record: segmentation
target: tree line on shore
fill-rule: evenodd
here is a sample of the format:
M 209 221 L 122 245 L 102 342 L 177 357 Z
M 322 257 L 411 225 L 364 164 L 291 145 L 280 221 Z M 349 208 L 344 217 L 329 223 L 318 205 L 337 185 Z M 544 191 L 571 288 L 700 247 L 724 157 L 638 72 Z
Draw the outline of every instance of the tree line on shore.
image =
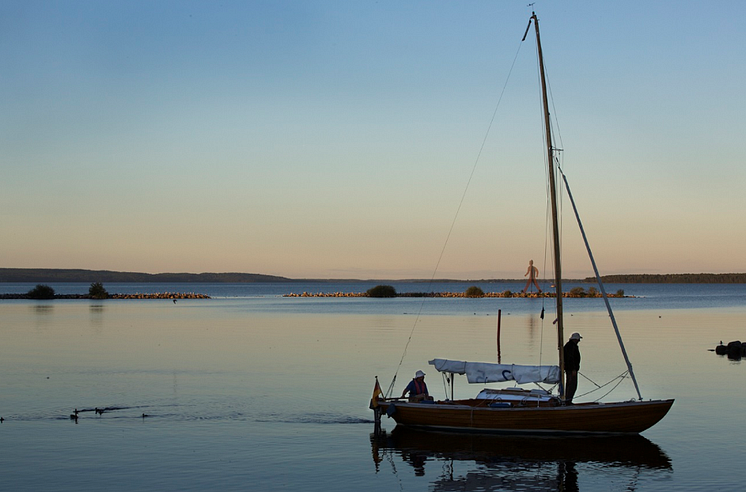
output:
M 728 284 L 741 283 L 746 283 L 746 273 L 727 273 L 723 274 L 703 273 L 695 274 L 691 273 L 685 274 L 631 274 L 605 275 L 601 277 L 603 282 L 608 283 L 649 283 L 653 284 L 668 283 L 682 283 L 719 284 L 724 283 Z M 586 282 L 596 282 L 595 277 L 589 277 L 583 280 Z
M 259 274 L 243 273 L 162 273 L 154 274 L 135 272 L 124 272 L 101 270 L 69 269 L 37 269 L 15 268 L 0 268 L 0 282 L 13 283 L 62 282 L 78 282 L 82 283 L 95 282 L 125 283 L 232 283 L 271 282 L 287 282 L 292 281 L 285 277 Z
M 134 272 L 124 272 L 101 270 L 67 269 L 0 268 L 0 282 L 11 283 L 64 282 L 157 283 L 211 283 L 306 282 L 310 281 L 331 282 L 361 281 L 356 279 L 294 279 L 278 276 L 248 273 L 162 273 L 154 274 Z M 684 274 L 620 274 L 602 276 L 602 281 L 612 283 L 746 283 L 746 273 L 727 273 L 723 274 L 703 273 L 688 273 Z M 490 279 L 474 280 L 438 279 L 437 282 L 492 282 L 515 281 L 518 279 Z M 595 282 L 595 277 L 588 277 L 582 280 L 562 279 L 566 281 Z M 396 282 L 420 282 L 423 280 L 409 279 Z

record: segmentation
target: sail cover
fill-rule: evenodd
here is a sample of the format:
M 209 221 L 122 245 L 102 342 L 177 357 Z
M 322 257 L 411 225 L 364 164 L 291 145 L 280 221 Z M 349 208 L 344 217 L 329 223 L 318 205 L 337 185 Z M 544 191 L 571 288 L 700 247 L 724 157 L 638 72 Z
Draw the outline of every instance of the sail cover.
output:
M 560 382 L 560 373 L 559 366 L 534 366 L 507 364 L 472 362 L 442 359 L 434 359 L 428 362 L 440 372 L 446 372 L 458 374 L 465 374 L 469 383 L 482 383 L 501 382 L 515 380 L 517 384 L 534 383 L 556 384 Z

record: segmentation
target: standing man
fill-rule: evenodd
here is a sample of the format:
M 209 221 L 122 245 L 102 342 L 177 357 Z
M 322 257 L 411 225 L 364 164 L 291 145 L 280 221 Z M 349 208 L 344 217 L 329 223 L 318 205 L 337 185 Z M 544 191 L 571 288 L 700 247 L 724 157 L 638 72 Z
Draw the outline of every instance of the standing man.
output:
M 564 368 L 566 376 L 565 395 L 565 405 L 573 405 L 572 401 L 577 388 L 578 378 L 578 372 L 580 368 L 581 355 L 578 347 L 578 343 L 582 338 L 578 332 L 572 334 L 569 340 L 564 346 Z

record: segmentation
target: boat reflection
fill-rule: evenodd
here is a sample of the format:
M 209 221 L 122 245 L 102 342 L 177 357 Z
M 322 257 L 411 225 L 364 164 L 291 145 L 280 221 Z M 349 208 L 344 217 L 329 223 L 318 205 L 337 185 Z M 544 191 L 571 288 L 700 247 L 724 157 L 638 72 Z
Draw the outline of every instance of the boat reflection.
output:
M 671 459 L 656 445 L 640 435 L 599 437 L 541 436 L 516 436 L 419 431 L 398 425 L 391 433 L 384 431 L 370 436 L 376 472 L 388 461 L 394 474 L 398 474 L 395 463 L 400 460 L 410 466 L 416 476 L 430 478 L 430 489 L 438 491 L 465 490 L 513 490 L 578 491 L 578 479 L 604 484 L 613 477 L 627 484 L 626 490 L 635 490 L 642 473 L 651 473 L 657 478 L 672 473 Z

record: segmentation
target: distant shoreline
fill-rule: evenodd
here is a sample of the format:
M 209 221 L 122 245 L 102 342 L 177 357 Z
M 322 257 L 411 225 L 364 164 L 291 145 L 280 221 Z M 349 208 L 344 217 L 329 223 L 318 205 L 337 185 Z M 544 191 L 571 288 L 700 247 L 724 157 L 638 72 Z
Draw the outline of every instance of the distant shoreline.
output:
M 124 294 L 109 294 L 105 299 L 95 298 L 87 294 L 56 294 L 50 299 L 35 299 L 27 293 L 23 294 L 0 294 L 0 300 L 58 300 L 67 299 L 80 300 L 84 299 L 95 300 L 118 299 L 163 299 L 168 300 L 191 299 L 210 299 L 209 295 L 194 293 L 167 293 L 146 293 Z
M 0 283 L 90 283 L 95 282 L 110 283 L 284 283 L 320 282 L 325 283 L 369 282 L 378 284 L 393 283 L 414 283 L 431 282 L 431 279 L 307 279 L 294 279 L 285 277 L 261 274 L 228 272 L 229 273 L 164 273 L 154 274 L 134 272 L 123 272 L 103 270 L 65 269 L 0 268 Z M 626 274 L 601 276 L 603 281 L 609 283 L 691 283 L 714 284 L 733 284 L 746 283 L 746 273 L 727 273 L 723 274 L 703 273 L 686 273 L 684 274 Z M 519 279 L 433 279 L 432 282 L 483 283 L 515 282 L 526 281 Z M 594 283 L 595 277 L 588 277 L 583 279 L 562 279 L 566 282 Z

